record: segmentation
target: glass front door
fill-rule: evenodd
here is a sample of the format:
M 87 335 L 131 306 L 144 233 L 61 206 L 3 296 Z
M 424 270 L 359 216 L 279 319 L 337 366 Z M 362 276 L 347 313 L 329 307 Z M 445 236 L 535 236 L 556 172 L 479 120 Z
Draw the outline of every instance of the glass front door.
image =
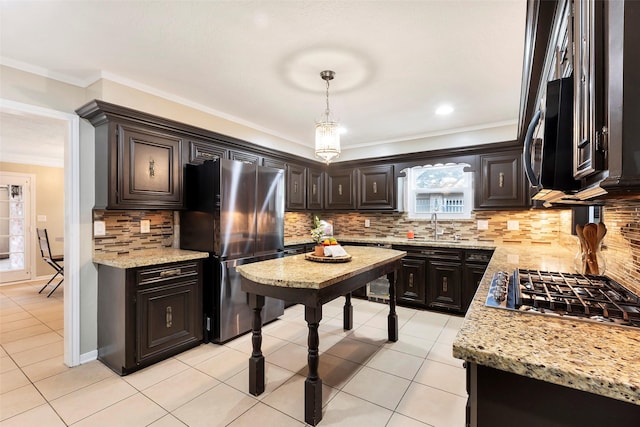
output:
M 21 175 L 6 173 L 0 173 L 0 283 L 27 280 L 31 279 L 30 256 L 29 210 L 30 192 L 30 177 Z

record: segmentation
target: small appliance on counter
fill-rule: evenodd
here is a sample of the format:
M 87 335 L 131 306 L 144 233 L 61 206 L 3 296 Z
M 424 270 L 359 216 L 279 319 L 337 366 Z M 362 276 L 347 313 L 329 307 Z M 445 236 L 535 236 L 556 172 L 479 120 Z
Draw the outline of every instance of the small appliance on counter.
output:
M 598 322 L 607 324 L 630 327 L 640 327 L 640 297 L 607 276 L 554 272 L 525 269 L 517 269 L 511 274 L 504 272 L 494 273 L 485 305 L 491 307 L 501 308 L 566 318 Z
M 248 295 L 241 291 L 241 277 L 235 268 L 240 265 L 284 256 L 284 170 L 224 159 L 207 160 L 202 165 L 187 165 L 185 183 L 188 210 L 181 212 L 180 233 L 181 248 L 209 252 L 210 256 L 205 264 L 203 285 L 205 342 L 225 342 L 251 330 L 253 314 L 248 304 Z M 262 312 L 263 324 L 272 321 L 284 313 L 284 301 L 267 297 Z

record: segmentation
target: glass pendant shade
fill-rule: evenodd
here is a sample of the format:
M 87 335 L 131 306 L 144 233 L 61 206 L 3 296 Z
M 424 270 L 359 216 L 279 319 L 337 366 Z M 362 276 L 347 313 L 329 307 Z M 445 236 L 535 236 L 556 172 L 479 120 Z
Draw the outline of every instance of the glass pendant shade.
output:
M 341 151 L 340 146 L 340 127 L 338 122 L 331 119 L 329 105 L 329 81 L 332 80 L 335 74 L 333 71 L 326 70 L 320 73 L 321 78 L 326 81 L 326 107 L 322 121 L 316 122 L 315 143 L 315 155 L 329 165 L 331 161 L 339 156 Z

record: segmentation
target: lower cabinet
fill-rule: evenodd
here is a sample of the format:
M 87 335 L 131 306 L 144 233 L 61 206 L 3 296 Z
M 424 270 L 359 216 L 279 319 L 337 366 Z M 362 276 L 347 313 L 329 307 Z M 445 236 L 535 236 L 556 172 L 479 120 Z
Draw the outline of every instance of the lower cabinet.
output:
M 152 364 L 197 345 L 202 341 L 203 325 L 201 260 L 134 268 L 120 268 L 99 264 L 98 275 L 98 358 L 118 374 L 125 375 L 139 369 Z
M 478 250 L 435 247 L 401 246 L 394 246 L 394 249 L 406 251 L 407 255 L 402 259 L 402 268 L 398 275 L 396 286 L 396 299 L 399 305 L 438 310 L 457 313 L 465 313 L 472 299 L 483 276 L 493 251 L 489 250 Z

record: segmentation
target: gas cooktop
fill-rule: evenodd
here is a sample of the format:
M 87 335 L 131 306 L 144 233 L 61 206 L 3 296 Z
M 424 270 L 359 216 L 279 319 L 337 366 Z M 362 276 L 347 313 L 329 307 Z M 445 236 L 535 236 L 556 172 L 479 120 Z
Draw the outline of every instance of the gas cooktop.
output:
M 486 301 L 487 306 L 531 312 L 547 315 L 564 316 L 572 318 L 633 327 L 640 327 L 640 297 L 615 281 L 605 276 L 601 276 L 522 269 L 516 269 L 513 273 L 499 272 L 494 275 Z

